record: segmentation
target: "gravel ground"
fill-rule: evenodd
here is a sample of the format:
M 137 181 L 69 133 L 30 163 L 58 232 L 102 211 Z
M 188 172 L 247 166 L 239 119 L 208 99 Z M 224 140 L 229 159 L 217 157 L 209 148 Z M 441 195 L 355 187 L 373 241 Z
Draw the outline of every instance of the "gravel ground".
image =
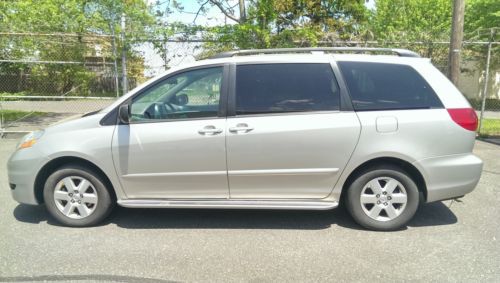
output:
M 58 226 L 47 214 L 44 207 L 21 205 L 11 199 L 6 177 L 6 162 L 15 145 L 16 140 L 0 140 L 0 281 L 143 282 L 181 281 L 194 282 L 206 281 L 211 282 L 340 281 L 387 282 L 395 281 L 456 282 L 500 282 L 500 146 L 477 141 L 475 151 L 485 162 L 484 172 L 476 190 L 459 202 L 448 201 L 423 205 L 407 229 L 395 232 L 373 232 L 360 229 L 341 208 L 331 211 L 312 212 L 296 211 L 177 210 L 130 209 L 118 208 L 107 222 L 98 227 L 77 229 Z

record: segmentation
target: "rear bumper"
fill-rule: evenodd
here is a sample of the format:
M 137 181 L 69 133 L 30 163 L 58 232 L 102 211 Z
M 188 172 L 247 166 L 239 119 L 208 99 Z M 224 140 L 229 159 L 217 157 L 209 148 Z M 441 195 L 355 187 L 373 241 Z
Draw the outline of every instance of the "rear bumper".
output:
M 476 187 L 481 175 L 483 164 L 482 160 L 471 153 L 465 154 L 444 156 L 419 160 L 413 164 L 423 173 L 427 188 L 427 202 L 431 202 L 459 197 L 471 192 Z

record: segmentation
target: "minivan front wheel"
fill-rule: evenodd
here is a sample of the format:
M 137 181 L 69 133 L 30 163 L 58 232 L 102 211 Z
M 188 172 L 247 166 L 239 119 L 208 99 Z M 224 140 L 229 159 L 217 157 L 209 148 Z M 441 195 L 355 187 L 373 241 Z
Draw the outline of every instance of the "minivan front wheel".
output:
M 414 215 L 417 209 L 419 201 L 419 194 L 417 186 L 410 176 L 405 172 L 399 168 L 387 165 L 369 169 L 358 175 L 348 188 L 346 205 L 348 210 L 355 221 L 364 227 L 375 230 L 394 230 L 399 228 L 406 224 Z
M 112 199 L 103 181 L 100 176 L 91 170 L 77 165 L 71 165 L 60 168 L 50 175 L 45 184 L 44 191 L 44 201 L 49 212 L 55 219 L 64 224 L 70 226 L 80 227 L 96 225 L 106 217 L 111 211 L 113 207 Z

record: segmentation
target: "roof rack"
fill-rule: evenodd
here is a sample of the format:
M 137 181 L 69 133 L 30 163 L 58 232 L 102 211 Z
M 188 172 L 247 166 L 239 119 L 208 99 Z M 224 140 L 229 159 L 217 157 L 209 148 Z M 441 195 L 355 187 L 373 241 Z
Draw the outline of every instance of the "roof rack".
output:
M 362 53 L 373 52 L 394 53 L 401 57 L 421 57 L 416 53 L 406 49 L 380 48 L 373 48 L 351 47 L 313 47 L 309 48 L 288 48 L 266 49 L 259 49 L 237 50 L 224 52 L 214 55 L 208 59 L 226 58 L 243 55 L 273 54 L 294 53 L 299 53 L 330 52 L 349 52 Z

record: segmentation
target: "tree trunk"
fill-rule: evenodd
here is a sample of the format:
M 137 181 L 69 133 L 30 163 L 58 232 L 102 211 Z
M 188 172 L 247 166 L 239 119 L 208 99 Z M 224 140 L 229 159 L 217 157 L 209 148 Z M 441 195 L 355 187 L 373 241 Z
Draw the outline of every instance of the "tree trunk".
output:
M 246 19 L 246 12 L 245 1 L 243 0 L 239 0 L 239 4 L 240 18 L 240 23 L 245 23 Z

